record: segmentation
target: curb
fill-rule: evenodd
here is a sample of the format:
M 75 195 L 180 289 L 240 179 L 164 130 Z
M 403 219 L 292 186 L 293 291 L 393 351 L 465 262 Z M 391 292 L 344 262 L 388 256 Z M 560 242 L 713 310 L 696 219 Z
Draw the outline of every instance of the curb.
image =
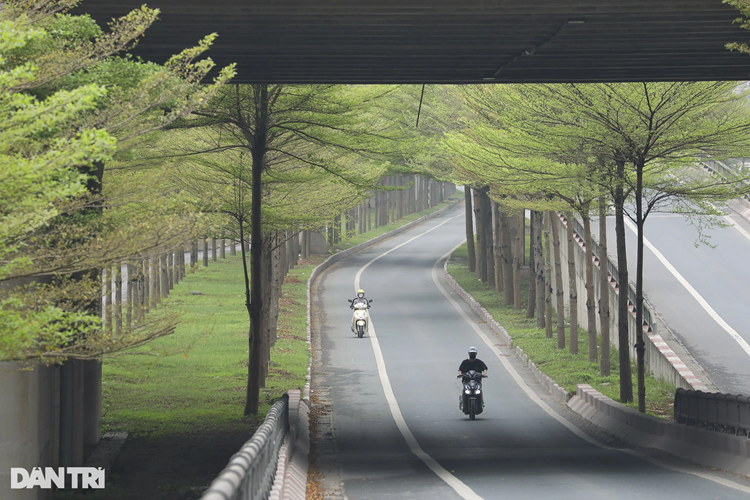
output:
M 299 390 L 289 390 L 290 429 L 277 461 L 277 471 L 269 500 L 305 500 L 309 464 L 308 457 L 310 449 L 309 420 L 309 402 L 311 391 L 312 353 L 311 312 L 311 286 L 318 275 L 336 262 L 352 254 L 360 251 L 448 211 L 464 201 L 462 197 L 449 205 L 360 244 L 332 255 L 312 270 L 307 282 L 306 329 L 306 338 L 310 359 L 307 369 L 305 386 L 301 394 Z

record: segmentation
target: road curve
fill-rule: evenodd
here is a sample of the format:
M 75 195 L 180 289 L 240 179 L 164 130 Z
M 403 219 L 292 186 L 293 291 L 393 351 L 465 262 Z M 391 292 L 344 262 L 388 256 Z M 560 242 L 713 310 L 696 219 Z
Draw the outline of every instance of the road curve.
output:
M 463 206 L 459 207 L 341 261 L 318 279 L 312 293 L 316 360 L 313 376 L 313 393 L 330 399 L 330 434 L 315 445 L 317 467 L 340 496 L 353 499 L 532 498 L 679 498 L 683 499 L 748 498 L 750 489 L 726 477 L 688 466 L 688 472 L 679 472 L 619 449 L 617 443 L 599 444 L 577 429 L 584 425 L 565 407 L 552 401 L 503 345 L 496 356 L 433 281 L 433 269 L 440 258 L 464 239 Z M 478 346 L 480 356 L 490 368 L 484 387 L 487 409 L 472 422 L 458 410 L 459 381 L 454 376 L 470 345 Z M 371 336 L 360 339 L 350 332 L 351 313 L 346 299 L 354 296 L 356 274 L 367 264 L 371 263 L 360 275 L 360 285 L 374 301 L 371 311 L 377 342 Z M 500 344 L 501 340 L 480 323 L 482 333 Z M 462 302 L 457 302 L 472 321 L 478 318 Z M 381 351 L 382 365 L 378 366 L 377 348 Z M 446 290 L 442 273 L 436 273 Z M 519 383 L 510 375 L 516 369 Z M 536 394 L 536 401 L 523 389 Z

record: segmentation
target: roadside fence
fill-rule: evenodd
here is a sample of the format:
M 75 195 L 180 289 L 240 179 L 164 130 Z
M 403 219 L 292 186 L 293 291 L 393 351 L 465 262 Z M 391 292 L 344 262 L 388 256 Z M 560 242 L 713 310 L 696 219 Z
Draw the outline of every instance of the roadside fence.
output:
M 279 452 L 289 428 L 289 394 L 284 394 L 281 399 L 274 404 L 269 411 L 264 422 L 254 434 L 230 460 L 228 464 L 201 497 L 201 500 L 249 500 L 268 499 L 274 482 Z
M 750 397 L 738 395 L 688 390 L 679 387 L 675 392 L 674 409 L 674 421 L 677 423 L 722 433 L 750 437 Z

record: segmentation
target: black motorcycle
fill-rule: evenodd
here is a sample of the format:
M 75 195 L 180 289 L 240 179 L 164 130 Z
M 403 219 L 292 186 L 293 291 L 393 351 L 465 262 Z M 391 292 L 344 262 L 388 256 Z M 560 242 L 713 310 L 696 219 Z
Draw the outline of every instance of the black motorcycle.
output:
M 463 388 L 459 403 L 459 408 L 467 415 L 469 415 L 470 420 L 474 420 L 475 416 L 482 413 L 484 407 L 482 389 L 482 380 L 483 376 L 481 372 L 471 370 L 459 376 L 462 378 Z

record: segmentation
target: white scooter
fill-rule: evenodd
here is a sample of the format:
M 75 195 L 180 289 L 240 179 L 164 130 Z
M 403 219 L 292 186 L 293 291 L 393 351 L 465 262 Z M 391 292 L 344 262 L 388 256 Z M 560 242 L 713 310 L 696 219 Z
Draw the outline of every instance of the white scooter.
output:
M 370 307 L 370 303 L 374 300 L 370 299 L 366 299 L 367 303 L 360 301 L 354 303 L 354 299 L 348 299 L 354 311 L 352 319 L 352 331 L 361 339 L 369 330 L 369 315 L 368 310 Z

